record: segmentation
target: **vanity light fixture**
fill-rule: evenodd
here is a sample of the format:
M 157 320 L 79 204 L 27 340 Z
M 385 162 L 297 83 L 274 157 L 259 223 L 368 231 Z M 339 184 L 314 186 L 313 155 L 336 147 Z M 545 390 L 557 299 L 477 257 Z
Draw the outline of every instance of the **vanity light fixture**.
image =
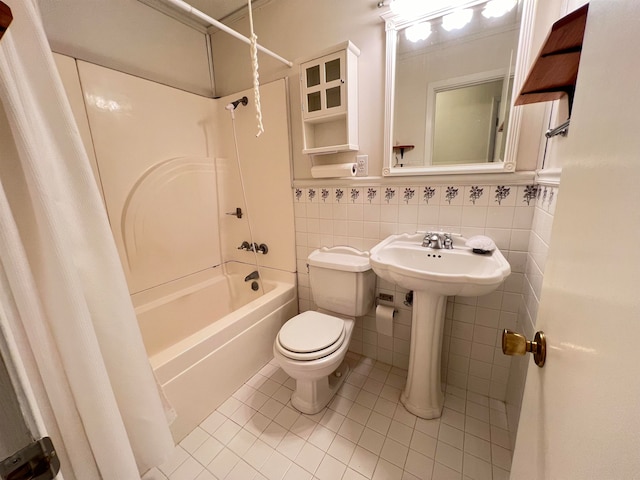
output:
M 389 5 L 391 11 L 395 14 L 405 19 L 412 19 L 418 17 L 432 7 L 429 3 L 422 0 L 393 0 Z M 388 2 L 384 2 L 385 6 Z
M 431 26 L 430 22 L 420 22 L 409 27 L 405 29 L 405 37 L 410 41 L 415 43 L 419 41 L 424 41 L 429 37 L 432 32 Z
M 457 29 L 461 29 L 470 22 L 473 16 L 473 9 L 461 9 L 453 12 L 442 17 L 442 26 L 445 30 L 450 31 Z
M 513 9 L 517 3 L 517 0 L 490 0 L 486 5 L 481 14 L 486 18 L 496 18 L 500 17 L 504 15 Z

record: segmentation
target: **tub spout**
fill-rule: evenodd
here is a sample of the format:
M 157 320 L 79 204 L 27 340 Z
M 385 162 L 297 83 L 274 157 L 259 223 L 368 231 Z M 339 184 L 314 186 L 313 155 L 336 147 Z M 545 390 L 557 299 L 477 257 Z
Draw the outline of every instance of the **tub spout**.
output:
M 258 271 L 254 271 L 245 277 L 244 281 L 246 282 L 260 278 L 259 277 L 259 273 Z

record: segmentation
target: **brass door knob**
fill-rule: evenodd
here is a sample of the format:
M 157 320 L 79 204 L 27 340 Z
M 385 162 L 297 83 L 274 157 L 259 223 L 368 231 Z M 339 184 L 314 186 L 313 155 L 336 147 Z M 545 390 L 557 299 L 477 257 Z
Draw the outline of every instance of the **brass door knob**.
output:
M 543 367 L 546 359 L 546 341 L 544 333 L 541 331 L 536 332 L 533 342 L 527 340 L 524 336 L 509 330 L 505 329 L 502 336 L 502 349 L 504 354 L 509 355 L 524 355 L 528 352 L 533 353 L 535 363 L 540 367 Z

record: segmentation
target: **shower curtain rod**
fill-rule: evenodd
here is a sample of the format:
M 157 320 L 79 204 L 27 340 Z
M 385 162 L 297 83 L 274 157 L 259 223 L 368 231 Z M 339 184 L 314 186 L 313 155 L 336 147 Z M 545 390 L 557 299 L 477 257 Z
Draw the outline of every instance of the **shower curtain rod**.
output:
M 204 13 L 181 0 L 163 0 L 166 2 L 178 8 L 187 13 L 207 22 L 211 25 L 216 27 L 234 37 L 248 44 L 251 43 L 250 39 Z M 257 49 L 270 56 L 278 60 L 291 68 L 293 63 L 268 49 L 258 44 L 257 45 Z

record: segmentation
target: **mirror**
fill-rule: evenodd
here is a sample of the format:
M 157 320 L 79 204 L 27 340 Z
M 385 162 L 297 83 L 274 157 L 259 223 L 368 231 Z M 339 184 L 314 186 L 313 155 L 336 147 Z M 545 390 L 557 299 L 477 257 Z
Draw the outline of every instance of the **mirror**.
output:
M 385 107 L 385 156 L 383 176 L 410 175 L 515 172 L 515 148 L 519 131 L 520 111 L 511 109 L 514 87 L 521 84 L 526 74 L 525 66 L 516 59 L 528 56 L 532 12 L 530 0 L 491 0 L 459 1 L 451 0 L 448 7 L 412 15 L 391 11 L 384 14 L 387 41 Z M 498 4 L 507 6 L 500 12 L 491 11 Z M 394 0 L 399 4 L 410 0 Z

